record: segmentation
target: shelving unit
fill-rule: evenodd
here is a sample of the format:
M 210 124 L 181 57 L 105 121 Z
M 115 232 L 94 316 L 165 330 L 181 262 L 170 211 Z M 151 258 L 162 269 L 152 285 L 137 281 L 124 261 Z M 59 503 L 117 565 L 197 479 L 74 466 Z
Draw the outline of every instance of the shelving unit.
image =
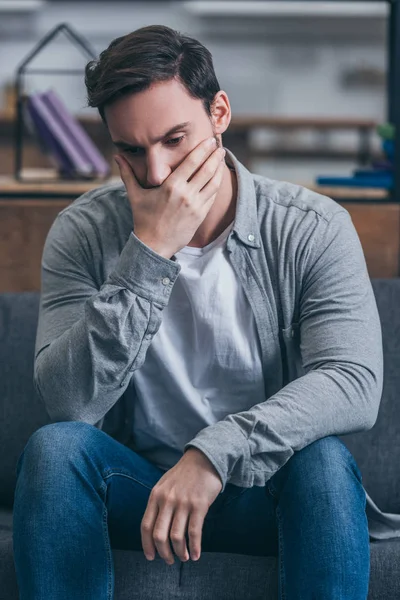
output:
M 383 0 L 389 4 L 388 29 L 388 70 L 389 74 L 388 78 L 387 103 L 387 120 L 395 126 L 396 133 L 395 142 L 395 146 L 398 150 L 395 162 L 394 179 L 394 185 L 392 190 L 388 194 L 388 199 L 392 202 L 396 202 L 400 203 L 400 99 L 400 8 L 399 6 L 400 0 Z M 341 3 L 348 3 L 348 0 L 331 0 L 321 3 L 321 0 L 310 0 L 310 2 L 318 2 L 327 6 L 330 1 L 332 6 Z M 292 6 L 304 4 L 301 0 L 280 0 L 280 4 L 289 2 Z M 377 4 L 375 0 L 356 0 L 351 3 L 354 5 L 358 2 Z M 269 0 L 265 1 L 269 4 Z
M 388 90 L 388 119 L 395 127 L 396 132 L 395 143 L 397 150 L 397 157 L 395 161 L 394 181 L 394 185 L 392 193 L 392 199 L 400 203 L 400 104 L 400 11 L 399 0 L 390 0 L 389 32 L 388 41 L 389 39 L 388 50 L 389 65 Z
M 313 6 L 313 0 L 306 1 L 298 0 L 269 0 L 260 2 L 259 0 L 249 0 L 237 1 L 228 3 L 224 0 L 189 0 L 182 5 L 188 12 L 197 16 L 231 16 L 246 17 L 250 15 L 258 18 L 276 16 L 281 17 L 333 17 L 339 15 L 345 17 L 373 17 L 385 15 L 385 7 L 379 4 L 383 4 L 376 0 L 365 10 L 358 1 L 348 0 L 338 8 L 336 0 L 318 0 L 318 6 Z
M 0 178 L 0 291 L 38 290 L 40 285 L 40 259 L 44 243 L 49 229 L 59 211 L 91 187 L 96 187 L 102 182 L 90 182 L 86 183 L 66 182 L 62 186 L 49 183 L 44 186 L 11 183 L 6 176 Z M 390 192 L 380 189 L 317 187 L 303 182 L 306 187 L 327 195 L 346 207 L 352 218 L 362 244 L 370 277 L 400 277 L 400 150 L 394 173 L 394 189 Z M 240 154 L 238 149 L 249 146 L 248 137 L 252 128 L 264 127 L 296 129 L 306 127 L 327 129 L 348 128 L 349 123 L 342 119 L 308 119 L 290 119 L 235 117 L 230 128 L 230 141 L 226 135 L 227 145 L 244 164 L 253 157 Z M 400 0 L 382 0 L 389 3 L 388 18 L 388 81 L 387 120 L 396 126 L 396 147 L 400 149 Z M 352 150 L 354 158 L 364 165 L 371 157 L 371 150 L 367 138 L 374 127 L 374 123 L 361 120 L 356 123 L 352 121 L 351 126 L 359 131 L 359 147 Z M 99 146 L 107 150 L 109 141 L 106 130 L 98 127 L 98 119 L 84 124 Z M 10 138 L 6 134 L 11 128 L 13 119 L 0 116 L 0 138 Z M 272 152 L 279 150 L 282 156 L 287 154 L 288 148 L 274 146 L 266 150 Z M 293 0 L 280 0 L 279 4 L 294 5 Z M 347 0 L 328 0 L 332 5 L 347 2 Z M 0 151 L 7 155 L 6 147 L 0 144 Z M 264 149 L 254 149 L 265 158 Z M 119 179 L 116 166 L 113 175 Z M 42 168 L 41 164 L 32 164 L 36 168 Z M 358 17 L 349 15 L 346 20 Z M 262 0 L 266 5 L 269 0 Z M 316 3 L 320 0 L 309 0 Z

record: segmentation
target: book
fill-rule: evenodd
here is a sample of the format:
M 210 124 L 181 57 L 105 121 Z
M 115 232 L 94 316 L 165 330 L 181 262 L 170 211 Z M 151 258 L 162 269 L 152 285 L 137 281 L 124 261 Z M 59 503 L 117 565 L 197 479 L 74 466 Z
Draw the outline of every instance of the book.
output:
M 39 93 L 36 93 L 29 96 L 27 102 L 27 106 L 31 119 L 37 130 L 38 135 L 42 138 L 43 143 L 48 147 L 54 158 L 61 172 L 68 176 L 73 177 L 77 175 L 86 178 L 93 177 L 94 171 L 92 163 L 83 156 L 70 137 L 53 113 L 51 112 Z
M 359 187 L 372 188 L 381 188 L 390 189 L 393 185 L 393 174 L 384 174 L 380 175 L 378 174 L 374 176 L 362 177 L 356 177 L 352 176 L 346 177 L 336 176 L 321 176 L 316 178 L 316 184 L 323 186 Z
M 92 164 L 94 172 L 100 177 L 106 177 L 110 175 L 110 166 L 86 132 L 80 123 L 73 117 L 54 90 L 50 90 L 41 94 L 41 97 L 48 108 L 58 120 L 61 126 L 73 142 L 83 158 Z

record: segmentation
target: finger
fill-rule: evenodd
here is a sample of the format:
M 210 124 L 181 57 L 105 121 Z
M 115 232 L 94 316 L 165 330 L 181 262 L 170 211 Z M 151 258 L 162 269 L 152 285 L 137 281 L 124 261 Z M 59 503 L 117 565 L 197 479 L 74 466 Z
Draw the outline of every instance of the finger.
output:
M 136 177 L 133 171 L 128 163 L 123 156 L 117 154 L 114 158 L 119 168 L 121 178 L 125 186 L 128 195 L 130 199 L 134 199 L 136 196 L 135 191 L 136 193 L 139 186 L 142 191 L 143 190 L 137 181 Z
M 185 510 L 182 506 L 180 510 L 179 508 L 175 513 L 171 528 L 170 534 L 170 538 L 176 555 L 180 558 L 181 561 L 187 561 L 189 558 L 188 550 L 187 550 L 185 533 L 186 533 L 188 519 L 189 517 L 189 513 L 186 508 Z
M 153 534 L 154 526 L 159 510 L 156 500 L 150 495 L 146 509 L 143 517 L 141 523 L 141 538 L 143 550 L 145 555 L 148 560 L 153 560 L 155 556 L 155 552 L 156 550 L 153 541 Z
M 167 502 L 159 511 L 153 532 L 153 541 L 160 556 L 165 560 L 167 564 L 174 564 L 174 558 L 170 543 L 169 535 L 170 533 L 171 523 L 174 512 L 174 508 L 172 504 Z
M 195 171 L 198 169 L 217 147 L 215 138 L 209 138 L 199 143 L 185 158 L 170 176 L 173 180 L 177 179 L 181 180 L 188 181 Z M 209 143 L 209 139 L 214 141 Z
M 202 531 L 204 520 L 206 513 L 201 509 L 193 509 L 190 514 L 188 530 L 189 540 L 190 556 L 192 560 L 196 560 L 200 559 L 201 549 Z
M 219 168 L 225 164 L 224 160 L 225 154 L 225 150 L 222 148 L 218 148 L 203 166 L 190 181 L 190 185 L 193 186 L 193 189 L 198 192 L 202 190 L 212 179 L 216 173 Z
M 223 158 L 219 163 L 213 177 L 209 181 L 201 190 L 199 195 L 201 200 L 204 204 L 205 208 L 207 207 L 209 202 L 213 202 L 215 194 L 217 193 L 220 186 L 222 182 L 224 170 L 225 162 Z

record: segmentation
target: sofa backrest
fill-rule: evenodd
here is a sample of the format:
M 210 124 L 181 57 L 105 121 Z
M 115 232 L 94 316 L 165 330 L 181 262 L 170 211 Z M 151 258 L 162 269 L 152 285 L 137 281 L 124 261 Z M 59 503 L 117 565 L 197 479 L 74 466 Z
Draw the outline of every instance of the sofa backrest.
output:
M 340 436 L 354 456 L 362 474 L 364 487 L 380 509 L 385 512 L 400 513 L 400 414 L 398 410 L 400 397 L 400 278 L 391 279 L 372 279 L 372 284 L 381 320 L 383 339 L 384 365 L 384 381 L 382 397 L 378 417 L 376 423 L 369 431 Z
M 50 422 L 44 407 L 34 390 L 33 381 L 33 370 L 34 348 L 38 315 L 39 301 L 39 293 L 31 292 L 7 293 L 0 294 L 0 506 L 12 506 L 15 484 L 15 469 L 18 458 L 30 436 L 36 429 Z
M 50 422 L 49 418 L 33 387 L 33 361 L 39 302 L 39 294 L 31 292 L 0 294 L 0 506 L 12 506 L 15 486 L 15 469 L 18 458 L 30 436 L 35 430 Z M 400 513 L 400 417 L 397 411 L 400 391 L 400 279 L 373 279 L 372 283 L 381 319 L 383 334 L 385 374 L 383 395 L 377 422 L 370 431 L 340 436 L 353 454 L 361 471 L 365 488 L 382 511 Z

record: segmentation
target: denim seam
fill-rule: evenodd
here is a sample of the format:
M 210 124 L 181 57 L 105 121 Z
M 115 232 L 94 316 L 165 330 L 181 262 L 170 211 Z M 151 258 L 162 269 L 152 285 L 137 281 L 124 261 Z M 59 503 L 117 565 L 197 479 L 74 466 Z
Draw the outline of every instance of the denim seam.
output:
M 151 491 L 152 487 L 147 485 L 133 476 L 123 472 L 115 471 L 116 470 L 108 472 L 106 471 L 102 476 L 104 480 L 105 480 L 113 475 L 117 475 L 128 478 L 142 486 Z
M 108 577 L 107 588 L 107 600 L 113 600 L 113 566 L 112 561 L 113 561 L 110 541 L 108 529 L 108 513 L 107 509 L 106 500 L 107 486 L 104 481 L 105 490 L 102 483 L 101 489 L 103 493 L 103 513 L 102 518 L 103 530 L 103 534 L 106 551 L 107 559 L 107 573 Z
M 283 551 L 284 553 L 283 544 L 282 521 L 281 516 L 281 512 L 278 506 L 276 510 L 278 525 L 279 551 L 279 569 L 281 586 L 280 587 L 280 600 L 286 600 L 285 581 L 284 563 L 283 556 Z
M 225 502 L 223 506 L 225 507 L 229 505 L 233 501 L 241 497 L 243 493 L 247 491 L 247 490 L 251 488 L 243 488 L 241 492 L 235 496 L 228 498 Z

